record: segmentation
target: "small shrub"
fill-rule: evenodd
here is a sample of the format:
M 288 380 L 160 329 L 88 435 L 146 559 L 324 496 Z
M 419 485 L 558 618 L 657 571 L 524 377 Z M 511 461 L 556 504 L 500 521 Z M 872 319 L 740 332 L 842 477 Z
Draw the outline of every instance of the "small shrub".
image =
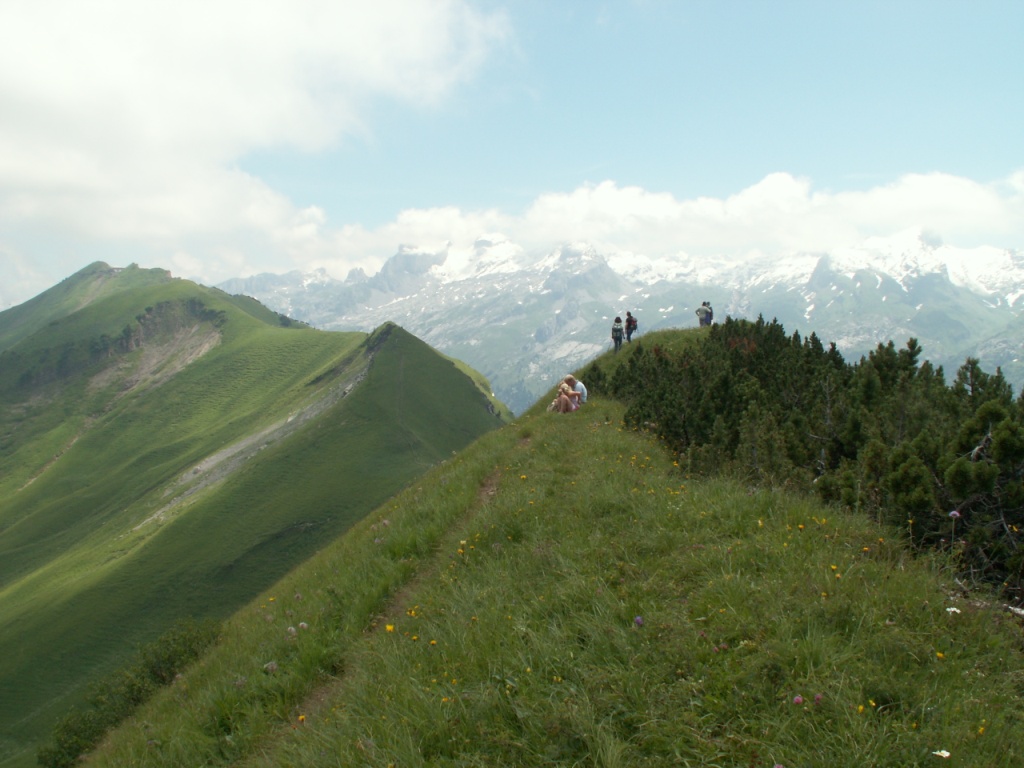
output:
M 47 768 L 65 768 L 74 764 L 100 741 L 106 732 L 127 718 L 161 686 L 170 684 L 179 673 L 218 638 L 219 624 L 210 620 L 199 622 L 187 618 L 177 623 L 156 641 L 141 648 L 129 664 L 94 684 L 86 698 L 85 709 L 74 708 L 54 727 L 52 743 L 41 747 L 37 753 L 37 763 Z

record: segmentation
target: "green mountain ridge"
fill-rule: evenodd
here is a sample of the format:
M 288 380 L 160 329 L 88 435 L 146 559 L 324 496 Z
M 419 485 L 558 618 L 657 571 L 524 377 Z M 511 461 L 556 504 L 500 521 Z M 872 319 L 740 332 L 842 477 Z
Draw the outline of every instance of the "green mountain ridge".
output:
M 349 766 L 517 765 L 924 766 L 951 755 L 956 765 L 1018 765 L 1024 667 L 1019 621 L 983 592 L 966 592 L 957 584 L 954 558 L 912 554 L 898 530 L 781 490 L 756 489 L 741 481 L 689 479 L 653 434 L 623 427 L 623 404 L 595 394 L 582 411 L 569 415 L 546 413 L 537 405 L 512 424 L 488 434 L 396 496 L 230 618 L 219 644 L 107 738 L 85 763 L 94 766 Z
M 336 480 L 340 428 L 367 416 L 356 444 L 376 458 L 357 467 L 360 478 L 381 470 L 381 456 L 407 463 L 418 437 L 445 428 L 447 415 L 478 397 L 489 420 L 495 410 L 476 376 L 421 411 L 407 408 L 431 366 L 457 368 L 442 356 L 412 357 L 420 342 L 389 323 L 302 377 L 302 388 L 328 387 L 355 410 L 337 414 L 332 405 L 219 480 L 214 471 L 264 440 L 224 440 L 220 451 L 167 472 L 166 518 L 155 502 L 133 518 L 146 549 L 156 529 L 168 550 L 160 569 L 123 572 L 187 614 L 216 588 L 241 595 L 240 572 L 270 574 L 266 586 L 213 616 L 225 619 L 216 644 L 95 746 L 56 748 L 66 762 L 100 766 L 597 765 L 847 766 L 1019 765 L 1017 736 L 1024 721 L 1024 640 L 1019 613 L 1003 603 L 1018 587 L 1001 591 L 970 563 L 1016 546 L 1020 510 L 1013 506 L 1024 446 L 1017 402 L 1003 379 L 966 365 L 950 390 L 913 344 L 898 352 L 891 343 L 851 368 L 815 337 L 787 336 L 776 323 L 727 321 L 711 329 L 653 331 L 619 355 L 605 354 L 580 372 L 592 390 L 589 404 L 571 416 L 545 412 L 546 396 L 516 420 L 436 459 L 416 478 L 284 569 L 262 545 L 288 546 L 317 518 L 298 514 L 212 564 L 206 557 L 236 543 L 222 534 L 228 521 L 274 505 L 274 492 L 287 487 L 289 506 Z M 106 648 L 81 613 L 65 626 L 96 652 Z M 192 574 L 173 568 L 193 554 L 208 565 Z M 56 568 L 51 575 L 81 580 L 94 571 Z M 13 749 L 8 766 L 31 764 L 29 751 Z M 271 434 L 280 421 L 266 420 L 244 435 Z M 376 430 L 385 414 L 394 415 L 402 430 Z M 46 670 L 41 654 L 23 661 L 32 670 Z M 166 391 L 194 366 L 150 390 Z M 106 594 L 89 596 L 94 612 Z M 142 596 L 137 612 L 154 612 Z
M 370 334 L 319 332 L 269 311 L 257 302 L 172 278 L 163 270 L 115 269 L 96 263 L 22 306 L 0 315 L 0 764 L 27 764 L 25 756 L 70 704 L 80 700 L 87 683 L 121 664 L 126 653 L 184 616 L 223 618 L 427 469 L 507 419 L 507 411 L 488 395 L 486 382 L 390 323 Z

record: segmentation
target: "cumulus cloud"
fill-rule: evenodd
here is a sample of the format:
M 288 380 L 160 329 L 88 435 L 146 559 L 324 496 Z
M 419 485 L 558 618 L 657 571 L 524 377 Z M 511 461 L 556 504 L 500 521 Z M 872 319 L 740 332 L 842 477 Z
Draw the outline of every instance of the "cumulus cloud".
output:
M 26 285 L 40 291 L 85 264 L 84 255 L 122 264 L 138 260 L 212 283 L 261 271 L 324 268 L 339 278 L 357 266 L 372 274 L 398 248 L 448 249 L 465 261 L 475 258 L 480 235 L 517 244 L 508 251 L 539 256 L 561 243 L 587 241 L 609 256 L 634 254 L 655 259 L 758 257 L 849 248 L 869 238 L 917 228 L 934 241 L 965 247 L 983 245 L 1024 249 L 1024 170 L 991 184 L 942 173 L 905 175 L 873 189 L 815 190 L 813 180 L 779 171 L 727 197 L 679 199 L 668 193 L 607 181 L 539 194 L 523 212 L 446 207 L 407 209 L 382 226 L 369 228 L 332 220 L 323 207 L 296 205 L 278 190 L 238 167 L 248 153 L 286 148 L 317 151 L 372 130 L 363 117 L 376 99 L 435 107 L 479 70 L 494 49 L 511 41 L 509 20 L 468 0 L 380 0 L 375 3 L 340 3 L 333 0 L 154 0 L 142 3 L 125 0 L 38 0 L 6 4 L 0 12 L 0 308 L 25 299 Z M 25 245 L 31 241 L 61 252 L 46 274 Z
M 652 259 L 701 257 L 733 260 L 831 252 L 855 247 L 870 239 L 915 230 L 932 240 L 962 247 L 986 246 L 1024 248 L 1024 198 L 1021 173 L 992 185 L 945 174 L 907 175 L 887 184 L 860 191 L 816 191 L 809 180 L 778 172 L 728 197 L 679 200 L 670 195 L 607 181 L 561 193 L 541 194 L 522 215 L 513 216 L 496 210 L 466 211 L 451 207 L 403 211 L 394 221 L 374 230 L 352 227 L 331 233 L 331 245 L 314 263 L 341 278 L 356 264 L 371 273 L 402 244 L 472 253 L 479 236 L 496 232 L 538 256 L 562 243 L 585 241 L 607 255 L 634 254 Z
M 0 14 L 0 248 L 5 247 L 3 233 L 31 229 L 69 238 L 162 240 L 241 232 L 263 236 L 264 248 L 309 241 L 311 230 L 321 225 L 260 180 L 238 170 L 237 161 L 252 151 L 282 148 L 321 150 L 348 136 L 367 132 L 361 116 L 370 100 L 388 99 L 431 106 L 475 73 L 490 51 L 510 34 L 504 14 L 482 11 L 466 1 L 380 0 L 374 3 L 339 3 L 332 0 L 156 0 L 140 3 L 123 0 L 37 0 L 5 5 Z

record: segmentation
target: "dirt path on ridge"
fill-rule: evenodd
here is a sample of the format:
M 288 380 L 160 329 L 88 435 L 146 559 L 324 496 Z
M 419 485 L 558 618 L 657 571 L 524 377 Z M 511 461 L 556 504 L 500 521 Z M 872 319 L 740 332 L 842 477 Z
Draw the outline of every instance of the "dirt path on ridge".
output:
M 441 567 L 439 562 L 431 562 L 415 574 L 400 588 L 390 596 L 380 612 L 373 617 L 363 632 L 367 635 L 379 631 L 389 623 L 396 623 L 410 607 L 410 595 L 430 579 L 438 577 Z M 341 676 L 328 680 L 314 688 L 303 700 L 292 708 L 292 723 L 301 713 L 308 721 L 320 717 L 333 699 L 337 698 L 344 690 L 347 683 L 344 672 Z M 451 531 L 463 529 L 473 518 L 496 494 L 502 471 L 496 467 L 481 484 L 474 501 L 450 527 Z M 282 725 L 278 730 L 269 734 L 266 741 L 270 743 L 291 732 L 291 725 Z M 232 765 L 236 768 L 243 768 L 251 764 L 258 749 Z M 267 753 L 261 751 L 261 757 Z

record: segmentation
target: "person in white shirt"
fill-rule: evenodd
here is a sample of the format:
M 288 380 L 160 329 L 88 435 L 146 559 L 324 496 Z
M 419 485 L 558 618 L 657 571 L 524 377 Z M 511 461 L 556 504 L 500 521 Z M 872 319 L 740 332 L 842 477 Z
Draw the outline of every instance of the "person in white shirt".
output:
M 579 398 L 577 400 L 578 405 L 586 404 L 588 393 L 587 389 L 583 383 L 570 374 L 565 376 L 563 380 L 571 389 L 579 394 Z

